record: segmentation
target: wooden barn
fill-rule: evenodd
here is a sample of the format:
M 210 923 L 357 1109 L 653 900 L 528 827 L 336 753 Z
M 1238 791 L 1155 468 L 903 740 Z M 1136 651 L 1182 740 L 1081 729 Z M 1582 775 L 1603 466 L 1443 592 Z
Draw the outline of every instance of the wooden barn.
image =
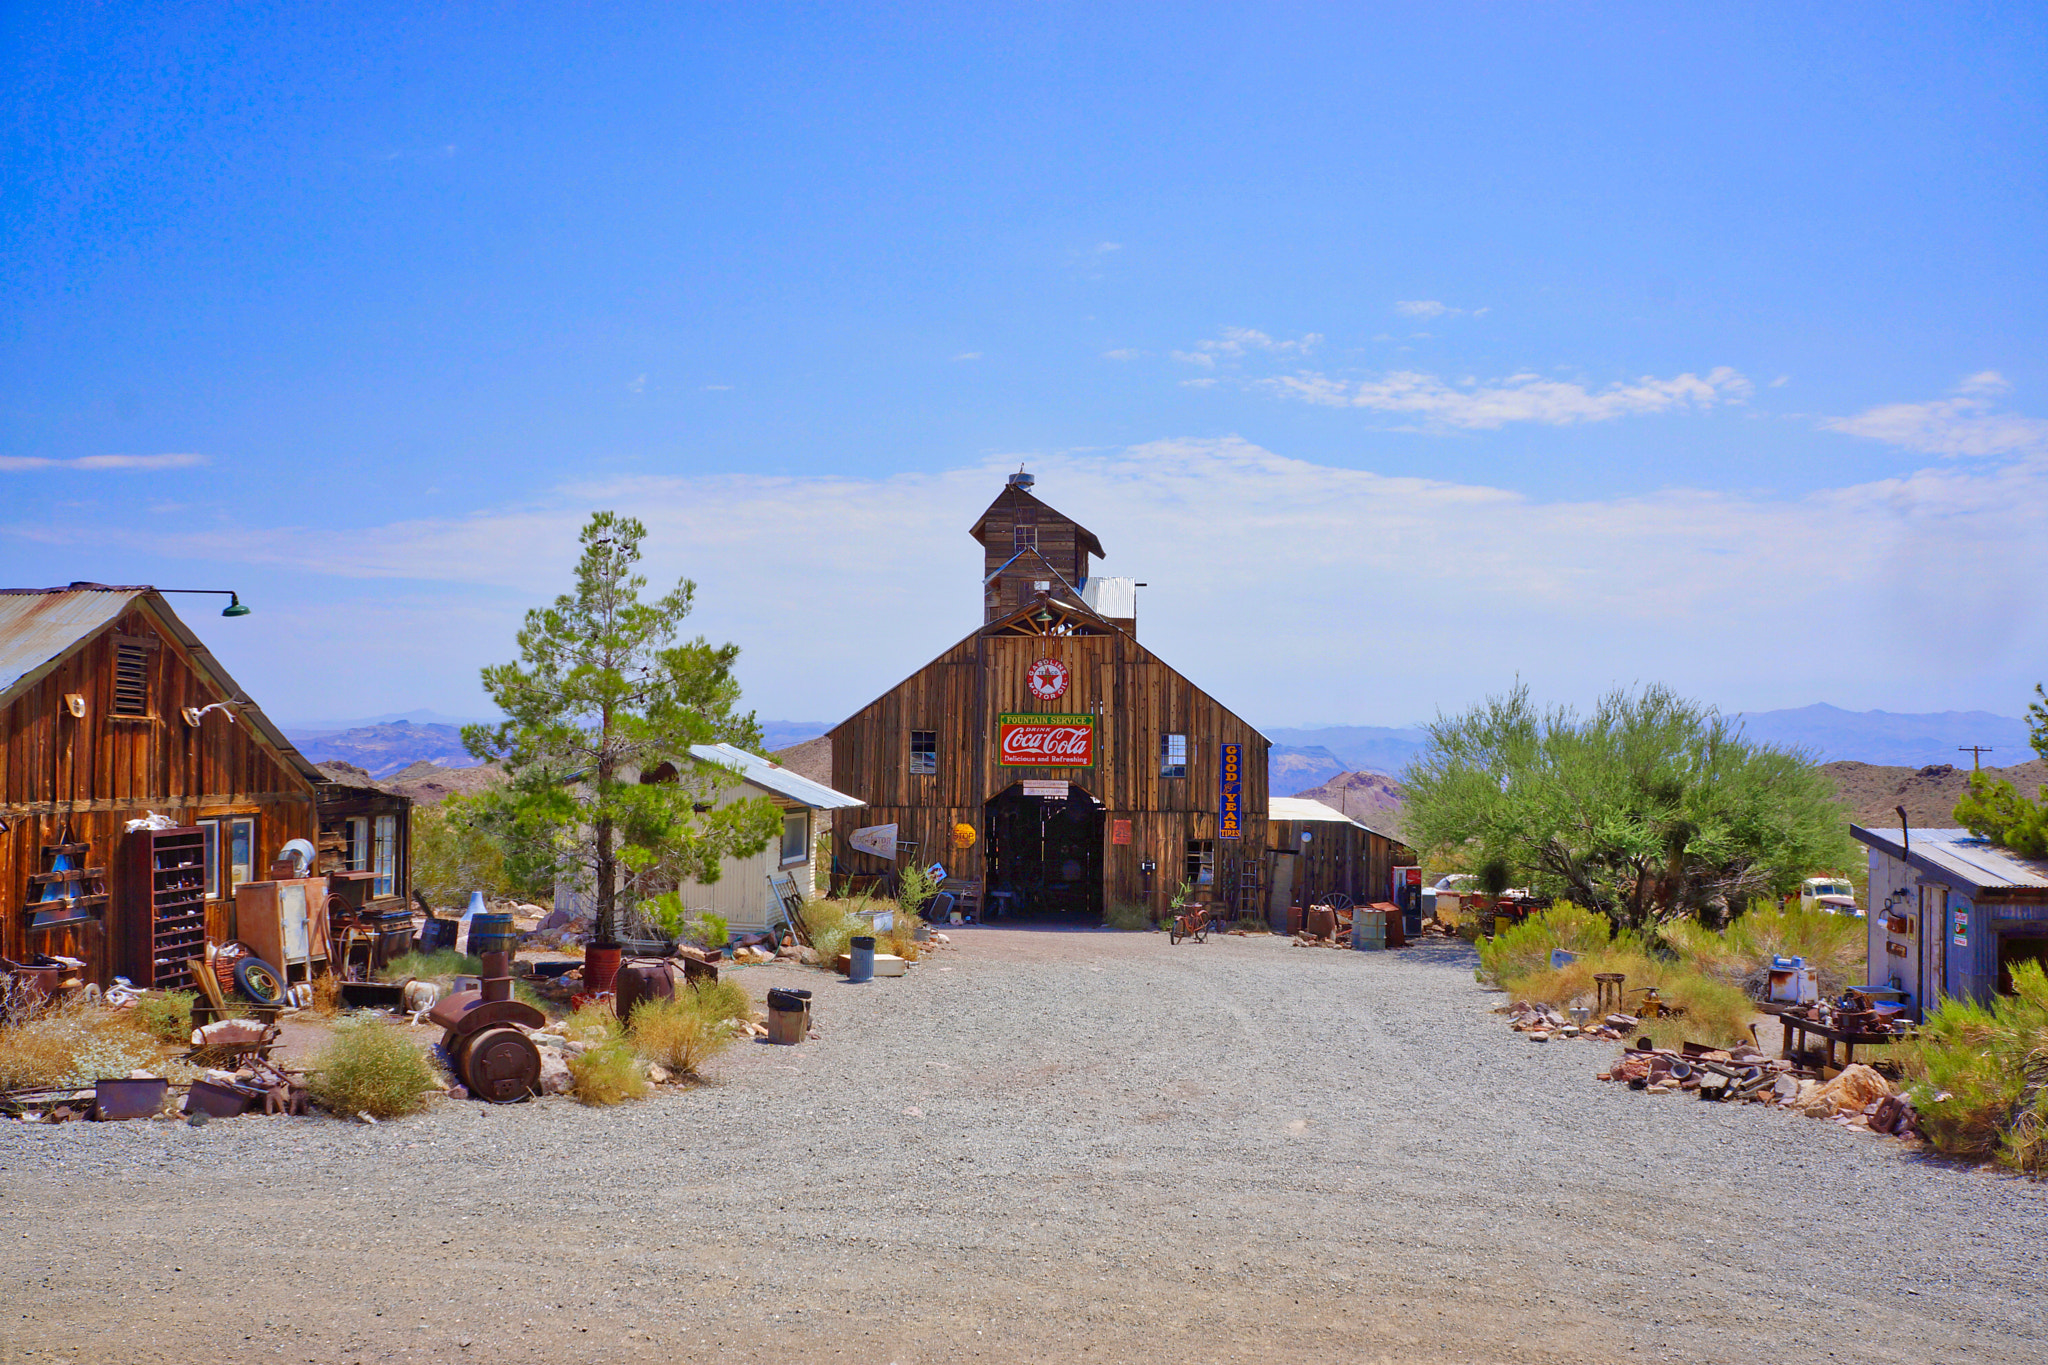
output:
M 82 959 L 89 979 L 103 985 L 119 974 L 143 985 L 186 985 L 185 962 L 205 939 L 233 939 L 235 885 L 263 878 L 286 840 L 317 837 L 316 787 L 323 779 L 248 699 L 157 591 L 76 582 L 66 589 L 0 590 L 0 954 L 16 962 L 39 953 Z M 125 825 L 153 813 L 175 822 L 175 831 L 127 833 Z
M 1412 851 L 1399 841 L 1323 803 L 1299 797 L 1273 797 L 1269 804 L 1269 857 L 1272 862 L 1268 907 L 1271 926 L 1278 932 L 1289 932 L 1300 925 L 1302 909 L 1339 892 L 1355 906 L 1387 901 L 1392 893 L 1391 869 L 1416 863 Z
M 835 817 L 835 865 L 850 874 L 886 872 L 892 860 L 862 850 L 893 824 L 897 861 L 944 865 L 951 886 L 978 889 L 984 914 L 1098 920 L 1111 902 L 1129 902 L 1160 911 L 1181 882 L 1217 910 L 1264 915 L 1268 739 L 1137 641 L 1134 583 L 1090 574 L 1090 559 L 1104 557 L 1099 539 L 1031 494 L 1031 476 L 1019 473 L 970 529 L 983 548 L 984 624 L 830 732 L 830 785 L 867 803 Z

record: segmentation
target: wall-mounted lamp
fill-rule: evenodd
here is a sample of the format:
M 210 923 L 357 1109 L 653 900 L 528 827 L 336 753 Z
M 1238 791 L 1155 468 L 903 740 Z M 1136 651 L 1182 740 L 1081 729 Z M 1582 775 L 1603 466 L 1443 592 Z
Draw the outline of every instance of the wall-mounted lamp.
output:
M 174 593 L 198 595 L 228 595 L 232 601 L 221 611 L 220 616 L 231 618 L 243 617 L 251 614 L 251 609 L 239 601 L 238 593 L 230 590 L 184 590 L 159 588 L 153 590 L 160 593 Z
M 65 695 L 65 706 L 70 715 L 76 718 L 82 718 L 86 715 L 87 707 L 85 699 L 82 694 L 73 693 Z

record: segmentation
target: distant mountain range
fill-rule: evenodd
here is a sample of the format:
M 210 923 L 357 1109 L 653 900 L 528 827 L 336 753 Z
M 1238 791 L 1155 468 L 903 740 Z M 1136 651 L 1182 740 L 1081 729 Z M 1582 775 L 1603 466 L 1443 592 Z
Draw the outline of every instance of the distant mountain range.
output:
M 361 769 L 376 779 L 383 779 L 421 762 L 448 767 L 471 767 L 478 761 L 464 748 L 458 726 L 442 723 L 417 723 L 402 719 L 386 723 L 366 724 L 329 733 L 287 729 L 286 735 L 314 763 L 343 762 Z
M 1971 765 L 1971 755 L 1959 751 L 1961 746 L 1982 745 L 1995 750 L 1985 763 L 2019 764 L 2033 758 L 2025 721 L 1981 711 L 1928 713 L 1850 712 L 1823 703 L 1806 707 L 1740 715 L 1748 737 L 1781 746 L 1805 749 L 1820 763 L 1857 762 L 1881 766 L 1921 767 L 1945 764 Z

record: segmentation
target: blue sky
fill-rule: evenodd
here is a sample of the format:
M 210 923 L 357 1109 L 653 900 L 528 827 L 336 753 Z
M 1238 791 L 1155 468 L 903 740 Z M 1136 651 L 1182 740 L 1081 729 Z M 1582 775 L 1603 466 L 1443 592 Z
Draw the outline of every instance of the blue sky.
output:
M 1109 548 L 1102 570 L 1147 580 L 1140 636 L 1255 721 L 1408 723 L 1526 677 L 1541 696 L 1581 702 L 1614 682 L 1659 679 L 1735 710 L 1804 704 L 2018 712 L 2048 653 L 2040 550 L 2048 531 L 2043 219 L 2048 202 L 2048 25 L 2043 9 L 1717 6 L 1657 17 L 1632 8 L 820 7 L 10 7 L 0 39 L 8 101 L 0 112 L 0 577 L 19 585 L 89 579 L 240 588 L 257 614 L 201 628 L 249 689 L 279 716 L 480 710 L 476 667 L 509 656 L 519 611 L 565 586 L 577 522 L 602 505 L 649 521 L 655 571 L 699 580 L 698 630 L 742 644 L 749 700 L 771 716 L 837 719 L 973 626 L 978 558 L 964 528 L 1020 461 Z

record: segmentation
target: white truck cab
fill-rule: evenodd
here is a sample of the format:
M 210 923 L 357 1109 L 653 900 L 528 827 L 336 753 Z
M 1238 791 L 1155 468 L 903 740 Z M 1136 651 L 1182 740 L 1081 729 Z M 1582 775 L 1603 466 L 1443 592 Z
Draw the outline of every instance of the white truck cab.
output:
M 1855 902 L 1852 884 L 1845 878 L 1826 876 L 1806 878 L 1800 885 L 1799 904 L 1801 910 L 1861 917 L 1862 912 Z

